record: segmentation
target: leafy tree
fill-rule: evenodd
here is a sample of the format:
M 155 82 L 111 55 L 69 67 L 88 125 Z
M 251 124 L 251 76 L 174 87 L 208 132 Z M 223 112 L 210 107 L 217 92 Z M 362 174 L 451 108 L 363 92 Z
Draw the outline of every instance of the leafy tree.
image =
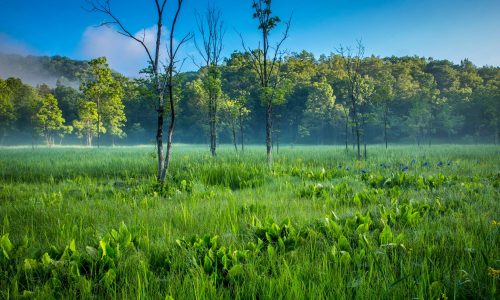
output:
M 184 97 L 189 99 L 189 101 L 186 101 L 186 107 L 190 114 L 185 114 L 184 117 L 192 126 L 196 125 L 201 127 L 202 132 L 204 132 L 204 135 L 210 137 L 210 131 L 211 129 L 209 119 L 212 115 L 207 113 L 210 108 L 208 104 L 209 98 L 202 79 L 198 78 L 187 83 L 184 90 Z M 212 151 L 212 145 L 210 140 L 210 148 Z
M 0 79 L 0 129 L 2 130 L 2 134 L 0 140 L 0 145 L 2 145 L 5 137 L 7 135 L 7 131 L 15 120 L 16 120 L 16 116 L 13 103 L 12 102 L 12 92 L 4 80 Z
M 78 106 L 82 98 L 82 94 L 76 89 L 72 87 L 68 86 L 62 84 L 62 82 L 58 81 L 56 87 L 53 91 L 54 95 L 58 101 L 59 106 L 63 113 L 63 117 L 65 118 L 66 122 L 71 124 L 74 120 L 78 118 Z
M 105 57 L 94 59 L 89 62 L 89 69 L 87 73 L 82 76 L 81 90 L 87 99 L 96 103 L 97 115 L 98 120 L 96 123 L 97 142 L 98 148 L 100 145 L 100 127 L 103 123 L 107 130 L 113 138 L 113 146 L 114 144 L 114 136 L 123 137 L 124 133 L 122 129 L 126 120 L 124 112 L 124 106 L 121 100 L 123 96 L 123 90 L 119 82 L 113 78 L 112 72 L 107 63 Z
M 319 82 L 312 83 L 311 90 L 307 98 L 306 107 L 303 119 L 300 126 L 302 135 L 305 136 L 309 136 L 312 130 L 316 132 L 316 136 L 321 137 L 327 131 L 326 126 L 330 123 L 333 116 L 333 112 L 335 107 L 335 96 L 332 87 L 326 82 L 326 78 L 324 78 Z
M 437 128 L 442 132 L 449 138 L 450 138 L 457 134 L 458 130 L 460 129 L 463 124 L 464 118 L 460 115 L 456 113 L 454 108 L 447 102 L 446 102 L 441 105 L 439 110 L 436 115 L 437 124 Z
M 68 130 L 64 126 L 65 119 L 62 116 L 62 112 L 59 107 L 56 99 L 53 95 L 49 93 L 42 97 L 41 104 L 34 117 L 34 120 L 36 131 L 45 138 L 47 144 L 50 148 L 54 143 L 54 138 L 57 133 L 61 131 Z
M 348 150 L 349 122 L 349 114 L 350 116 L 349 106 L 338 103 L 339 104 L 335 104 L 335 112 L 334 116 L 338 118 L 339 119 L 343 119 L 345 127 L 345 133 L 344 131 L 345 137 L 345 147 L 346 151 Z M 340 118 L 337 117 L 340 116 Z
M 489 81 L 484 85 L 477 89 L 473 97 L 474 107 L 476 111 L 475 113 L 477 117 L 476 130 L 476 134 L 482 133 L 484 136 L 493 137 L 494 144 L 498 144 L 500 140 L 500 76 L 497 76 L 497 78 Z M 474 111 L 470 112 L 474 114 Z
M 378 114 L 380 115 L 384 130 L 384 139 L 386 150 L 388 146 L 388 130 L 391 125 L 391 104 L 395 99 L 395 95 L 394 86 L 396 81 L 390 72 L 390 70 L 385 70 L 380 75 L 376 77 L 375 82 L 374 92 L 372 97 L 374 105 L 378 108 Z
M 16 117 L 14 126 L 18 131 L 27 133 L 30 135 L 32 142 L 32 147 L 34 147 L 36 134 L 34 123 L 34 116 L 40 105 L 40 98 L 36 90 L 31 86 L 23 84 L 21 80 L 16 78 L 8 78 L 5 82 L 7 86 L 12 92 L 12 104 L 13 102 Z
M 368 121 L 369 122 L 373 120 L 374 116 L 370 109 L 372 105 L 372 99 L 374 91 L 374 80 L 366 75 L 361 78 L 359 85 L 359 89 L 357 98 L 359 102 L 359 115 L 358 119 L 360 120 L 361 133 L 363 138 L 364 152 L 364 158 L 367 159 L 367 143 L 366 134 Z
M 79 138 L 85 138 L 86 145 L 90 147 L 92 144 L 93 139 L 97 134 L 97 128 L 99 128 L 100 132 L 105 134 L 106 130 L 98 116 L 97 109 L 97 105 L 95 102 L 87 101 L 83 101 L 80 106 L 79 111 L 79 119 L 74 121 L 73 122 L 73 126 Z M 96 126 L 98 122 L 101 122 L 100 126 Z
M 418 86 L 416 93 L 412 98 L 412 103 L 407 120 L 410 128 L 419 145 L 427 139 L 428 143 L 431 144 L 431 136 L 435 128 L 433 128 L 434 114 L 437 104 L 439 104 L 439 91 L 437 88 L 434 78 L 430 73 L 418 72 L 414 76 Z
M 65 136 L 73 133 L 74 129 L 75 128 L 71 125 L 62 125 L 60 128 L 60 129 L 57 134 L 59 137 L 59 145 L 62 145 L 62 142 Z
M 351 119 L 353 123 L 353 129 L 356 136 L 357 152 L 357 159 L 361 158 L 360 142 L 361 134 L 361 124 L 359 107 L 362 101 L 362 91 L 361 86 L 362 76 L 360 71 L 362 58 L 364 54 L 364 46 L 359 42 L 358 42 L 355 53 L 349 48 L 340 47 L 339 53 L 343 59 L 342 60 L 343 67 L 345 71 L 345 84 L 350 107 Z
M 259 101 L 254 101 L 257 96 L 256 90 L 257 74 L 251 64 L 250 53 L 245 53 L 235 52 L 231 54 L 230 58 L 226 59 L 225 63 L 222 67 L 222 83 L 223 93 L 227 95 L 228 97 L 237 101 L 241 111 L 239 119 L 240 138 L 241 148 L 244 152 L 245 136 L 245 124 L 249 118 L 253 121 L 253 129 L 258 126 L 259 123 L 256 118 L 262 116 L 259 110 L 262 106 L 257 103 Z M 250 111 L 254 113 L 251 117 L 250 115 Z
M 291 84 L 289 93 L 287 94 L 286 101 L 283 106 L 278 108 L 281 118 L 276 121 L 278 127 L 288 128 L 288 134 L 294 143 L 296 143 L 299 136 L 299 127 L 301 124 L 306 107 L 306 100 L 311 90 L 312 80 L 316 78 L 318 70 L 315 59 L 312 53 L 304 51 L 298 53 L 294 53 L 286 58 L 282 68 L 283 77 L 287 79 Z M 300 129 L 302 135 L 306 133 L 303 131 L 304 127 Z
M 239 116 L 240 110 L 238 106 L 238 102 L 227 97 L 223 97 L 221 104 L 220 111 L 222 115 L 222 124 L 230 130 L 231 134 L 232 142 L 236 151 L 238 151 L 236 133 L 237 123 Z

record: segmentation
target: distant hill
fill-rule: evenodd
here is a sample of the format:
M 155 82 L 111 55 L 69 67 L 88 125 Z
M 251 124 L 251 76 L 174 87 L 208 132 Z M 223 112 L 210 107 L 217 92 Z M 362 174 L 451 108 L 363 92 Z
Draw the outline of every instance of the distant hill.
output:
M 54 87 L 59 79 L 63 84 L 76 87 L 78 84 L 77 74 L 89 66 L 86 61 L 80 61 L 60 56 L 23 56 L 15 54 L 6 54 L 0 53 L 0 78 L 5 79 L 9 77 L 13 77 L 20 78 L 23 82 L 34 86 L 40 84 L 44 83 Z

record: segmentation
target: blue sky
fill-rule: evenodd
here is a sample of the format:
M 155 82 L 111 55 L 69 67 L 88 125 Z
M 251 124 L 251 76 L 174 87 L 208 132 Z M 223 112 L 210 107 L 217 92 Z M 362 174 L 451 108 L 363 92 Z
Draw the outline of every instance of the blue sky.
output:
M 467 57 L 477 65 L 489 65 L 500 66 L 500 0 L 416 0 L 384 1 L 366 0 L 355 1 L 343 0 L 273 0 L 274 12 L 285 19 L 293 15 L 290 37 L 284 46 L 291 51 L 309 50 L 316 55 L 328 54 L 341 44 L 352 45 L 358 39 L 363 39 L 367 55 L 388 56 L 416 55 L 440 59 L 449 59 L 457 63 Z M 145 63 L 145 57 L 138 46 L 116 34 L 109 28 L 99 28 L 95 26 L 106 18 L 102 15 L 87 12 L 82 8 L 86 6 L 85 0 L 54 0 L 36 1 L 0 0 L 0 51 L 24 54 L 51 55 L 63 55 L 78 59 L 85 59 L 105 55 L 113 68 L 133 77 Z M 212 0 L 222 11 L 226 26 L 225 55 L 242 48 L 238 33 L 242 34 L 249 46 L 255 47 L 259 36 L 252 15 L 251 0 Z M 153 33 L 154 19 L 153 0 L 111 0 L 112 7 L 131 31 Z M 185 3 L 177 30 L 178 36 L 189 31 L 196 32 L 194 11 L 204 12 L 208 0 L 184 0 Z M 197 55 L 193 45 L 186 45 L 181 56 Z M 189 59 L 184 69 L 194 68 Z M 172 4 L 177 1 L 169 0 Z

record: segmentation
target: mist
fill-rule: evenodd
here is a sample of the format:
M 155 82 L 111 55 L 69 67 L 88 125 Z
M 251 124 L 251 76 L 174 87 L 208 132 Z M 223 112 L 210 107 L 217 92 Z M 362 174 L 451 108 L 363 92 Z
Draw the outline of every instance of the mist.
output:
M 0 45 L 0 78 L 4 79 L 11 78 L 20 78 L 24 83 L 35 87 L 42 84 L 45 84 L 54 89 L 59 81 L 60 85 L 68 86 L 74 88 L 78 88 L 79 82 L 76 77 L 75 71 L 70 69 L 69 70 L 65 68 L 64 62 L 70 60 L 66 58 L 58 56 L 53 57 L 15 54 L 3 53 Z M 56 65 L 59 61 L 64 63 L 60 66 Z

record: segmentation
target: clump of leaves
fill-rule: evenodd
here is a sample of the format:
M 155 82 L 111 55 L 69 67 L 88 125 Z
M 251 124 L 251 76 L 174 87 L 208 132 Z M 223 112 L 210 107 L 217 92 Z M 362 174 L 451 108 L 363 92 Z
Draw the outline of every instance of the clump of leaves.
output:
M 244 264 L 247 260 L 249 255 L 249 250 L 237 250 L 232 244 L 229 248 L 219 245 L 217 236 L 212 237 L 207 235 L 201 238 L 194 237 L 189 240 L 180 239 L 176 240 L 177 245 L 183 249 L 187 250 L 194 265 L 203 270 L 216 284 L 220 284 L 227 286 L 232 282 L 241 278 L 244 271 Z
M 271 219 L 261 222 L 258 218 L 254 217 L 252 226 L 253 225 L 255 229 L 254 233 L 257 240 L 256 243 L 250 243 L 251 247 L 254 251 L 267 247 L 268 254 L 272 256 L 277 252 L 286 252 L 295 249 L 299 243 L 303 240 L 298 231 L 291 223 L 291 219 L 287 218 L 280 223 L 278 223 Z

